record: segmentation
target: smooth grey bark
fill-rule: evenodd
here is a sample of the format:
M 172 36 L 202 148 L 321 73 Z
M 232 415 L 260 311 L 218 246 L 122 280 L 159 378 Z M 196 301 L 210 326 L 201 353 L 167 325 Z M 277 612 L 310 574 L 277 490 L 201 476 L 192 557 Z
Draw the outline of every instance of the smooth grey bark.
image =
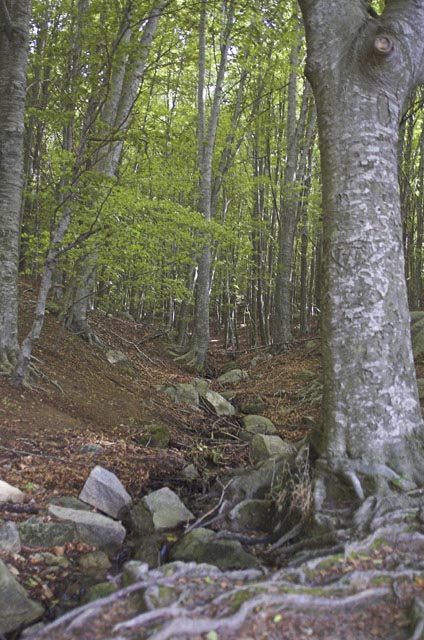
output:
M 13 3 L 3 3 L 0 12 L 0 372 L 10 373 L 16 360 L 18 349 L 18 274 L 20 226 L 24 179 L 23 173 L 24 161 L 24 117 L 31 3 L 27 0 L 17 0 Z
M 199 72 L 197 96 L 198 100 L 198 126 L 197 130 L 198 146 L 199 181 L 199 210 L 207 223 L 211 221 L 213 212 L 213 200 L 212 184 L 213 172 L 212 163 L 221 104 L 229 49 L 231 32 L 234 21 L 234 2 L 231 0 L 225 8 L 226 14 L 226 21 L 222 36 L 222 43 L 220 49 L 220 58 L 211 109 L 208 118 L 206 108 L 206 48 L 207 26 L 207 0 L 202 0 L 200 10 L 199 33 Z M 209 305 L 211 281 L 211 271 L 212 259 L 210 238 L 206 236 L 198 260 L 197 283 L 195 295 L 195 304 L 194 327 L 190 352 L 179 358 L 187 361 L 190 366 L 203 369 L 209 344 L 209 320 L 210 316 Z
M 273 352 L 278 354 L 285 351 L 293 339 L 291 330 L 292 318 L 292 292 L 293 252 L 295 237 L 299 219 L 299 188 L 304 180 L 307 152 L 312 143 L 315 124 L 315 114 L 310 108 L 310 87 L 307 82 L 304 87 L 301 107 L 298 118 L 296 117 L 297 105 L 298 64 L 299 44 L 295 44 L 291 57 L 291 70 L 289 80 L 287 102 L 287 145 L 285 171 L 281 187 L 280 205 L 279 209 L 280 213 L 278 236 L 278 257 L 275 282 L 273 330 Z
M 298 138 L 296 127 L 297 94 L 299 43 L 295 42 L 290 57 L 290 70 L 287 95 L 287 109 L 286 132 L 287 143 L 284 175 L 281 187 L 279 214 L 278 249 L 278 258 L 276 270 L 274 301 L 273 334 L 273 350 L 276 354 L 281 352 L 292 342 L 291 325 L 292 318 L 290 285 L 292 266 L 292 254 L 294 238 L 297 201 L 294 191 L 296 176 L 298 145 Z
M 57 209 L 55 213 L 59 212 L 57 221 L 52 231 L 50 243 L 44 263 L 41 278 L 33 322 L 30 330 L 23 340 L 12 377 L 14 385 L 20 386 L 24 384 L 30 362 L 34 342 L 39 339 L 44 322 L 47 299 L 53 282 L 53 276 L 59 257 L 63 251 L 62 243 L 71 220 L 71 208 L 69 200 L 69 176 L 62 179 L 57 197 Z M 75 85 L 77 70 L 82 47 L 82 27 L 88 7 L 88 0 L 79 0 L 77 15 L 70 36 L 69 67 L 72 71 L 69 78 L 70 92 L 71 97 Z M 63 149 L 71 153 L 74 142 L 74 118 L 63 128 Z M 74 105 L 70 101 L 69 112 L 74 113 Z M 76 183 L 76 174 L 72 178 Z M 66 175 L 66 167 L 63 174 Z
M 314 91 L 317 108 L 323 184 L 323 247 L 322 340 L 324 379 L 322 414 L 322 431 L 319 446 L 321 456 L 315 494 L 317 510 L 325 501 L 326 470 L 339 473 L 349 481 L 358 498 L 363 499 L 367 492 L 385 491 L 392 484 L 401 485 L 403 480 L 422 483 L 424 467 L 423 448 L 423 428 L 412 356 L 402 242 L 402 232 L 398 178 L 397 148 L 399 119 L 403 105 L 412 87 L 423 82 L 424 56 L 424 0 L 387 0 L 382 17 L 371 19 L 362 0 L 299 0 L 304 19 L 308 54 L 307 74 Z M 361 481 L 365 475 L 371 481 L 366 485 Z
M 169 0 L 156 0 L 153 4 L 140 36 L 136 24 L 132 23 L 134 10 L 129 8 L 123 19 L 116 39 L 124 53 L 121 57 L 118 50 L 111 71 L 107 96 L 102 108 L 98 130 L 99 135 L 104 137 L 104 143 L 97 152 L 95 160 L 95 168 L 101 174 L 110 178 L 117 177 L 126 135 L 131 125 L 131 116 L 144 76 L 149 53 L 164 8 Z M 87 255 L 81 262 L 75 279 L 70 284 L 68 296 L 70 302 L 66 315 L 66 326 L 90 342 L 97 340 L 90 328 L 87 320 L 94 289 L 98 256 L 95 251 Z M 124 52 L 131 48 L 130 55 Z

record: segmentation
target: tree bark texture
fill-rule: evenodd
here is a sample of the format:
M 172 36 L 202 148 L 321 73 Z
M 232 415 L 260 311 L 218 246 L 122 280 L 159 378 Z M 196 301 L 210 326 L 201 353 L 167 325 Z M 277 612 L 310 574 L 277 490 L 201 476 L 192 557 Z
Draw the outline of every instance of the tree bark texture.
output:
M 27 0 L 17 0 L 13 2 L 6 2 L 0 13 L 0 273 L 0 368 L 9 373 L 16 357 L 18 346 L 18 271 L 20 224 L 23 189 L 23 166 L 24 114 L 26 87 L 26 76 L 28 55 L 29 23 L 31 12 L 31 3 Z
M 399 120 L 403 104 L 412 88 L 423 81 L 424 41 L 424 1 L 387 0 L 384 12 L 377 18 L 370 17 L 362 0 L 300 0 L 305 26 L 308 52 L 307 73 L 313 87 L 317 106 L 323 185 L 323 261 L 322 324 L 324 384 L 320 454 L 335 466 L 361 464 L 374 471 L 378 468 L 386 478 L 390 476 L 388 469 L 405 476 L 412 481 L 421 481 L 424 462 L 420 445 L 423 440 L 422 418 L 418 399 L 410 336 L 410 325 L 404 269 L 397 155 Z
M 225 26 L 222 36 L 221 54 L 210 113 L 208 118 L 206 112 L 206 46 L 207 24 L 207 2 L 202 0 L 199 27 L 199 69 L 198 92 L 198 147 L 199 169 L 199 209 L 207 222 L 211 221 L 213 212 L 212 207 L 213 168 L 212 163 L 219 117 L 230 42 L 230 35 L 234 20 L 234 2 L 229 3 Z M 209 343 L 209 323 L 210 317 L 209 304 L 211 281 L 211 253 L 210 238 L 206 238 L 198 262 L 198 275 L 196 293 L 194 326 L 192 350 L 189 355 L 195 365 L 201 369 L 204 367 Z

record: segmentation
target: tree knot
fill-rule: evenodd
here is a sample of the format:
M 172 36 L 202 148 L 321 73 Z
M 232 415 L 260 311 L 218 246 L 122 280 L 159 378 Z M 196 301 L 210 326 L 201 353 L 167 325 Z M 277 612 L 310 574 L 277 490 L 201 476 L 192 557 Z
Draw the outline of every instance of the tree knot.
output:
M 394 47 L 394 38 L 389 34 L 384 32 L 376 35 L 374 42 L 374 49 L 377 54 L 384 56 L 389 55 L 393 51 Z

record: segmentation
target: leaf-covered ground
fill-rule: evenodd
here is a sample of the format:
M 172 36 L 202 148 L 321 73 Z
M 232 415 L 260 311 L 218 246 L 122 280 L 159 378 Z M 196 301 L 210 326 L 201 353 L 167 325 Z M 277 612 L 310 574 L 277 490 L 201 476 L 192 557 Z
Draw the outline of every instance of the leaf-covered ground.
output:
M 154 387 L 159 384 L 191 381 L 193 376 L 177 365 L 167 351 L 169 344 L 166 336 L 157 328 L 95 312 L 90 319 L 91 326 L 107 348 L 125 351 L 132 366 L 109 365 L 104 350 L 89 344 L 63 330 L 56 317 L 49 315 L 41 340 L 34 352 L 34 365 L 40 375 L 33 379 L 31 388 L 17 389 L 0 377 L 0 478 L 25 491 L 26 501 L 22 508 L 0 507 L 0 518 L 19 522 L 34 514 L 44 515 L 47 502 L 56 495 L 78 495 L 91 469 L 98 463 L 116 473 L 136 502 L 148 492 L 167 485 L 178 493 L 198 517 L 210 506 L 206 498 L 211 485 L 233 468 L 249 465 L 248 445 L 240 438 L 239 416 L 220 420 L 200 409 L 175 404 Z M 297 568 L 298 583 L 312 589 L 334 584 L 340 604 L 322 606 L 311 600 L 315 593 L 302 594 L 292 606 L 280 596 L 288 579 L 285 573 L 278 583 L 278 571 L 286 571 L 290 558 L 268 566 L 269 576 L 276 575 L 273 583 L 260 583 L 261 598 L 245 606 L 246 614 L 228 625 L 212 626 L 202 634 L 168 635 L 174 637 L 261 639 L 390 638 L 402 640 L 413 637 L 411 608 L 424 591 L 424 576 L 419 565 L 424 552 L 419 545 L 410 556 L 392 541 L 373 550 L 347 557 L 337 557 L 309 573 Z M 298 441 L 313 430 L 317 419 L 319 388 L 319 341 L 313 335 L 309 341 L 299 340 L 287 354 L 260 360 L 250 371 L 250 379 L 231 387 L 236 408 L 259 396 L 265 403 L 263 414 L 272 419 L 282 437 Z M 86 574 L 77 562 L 89 550 L 86 545 L 69 545 L 47 550 L 66 560 L 54 573 L 34 549 L 23 548 L 19 554 L 11 554 L 2 558 L 33 598 L 42 601 L 50 620 L 82 602 L 88 585 Z M 228 586 L 237 597 L 238 579 L 222 577 L 209 584 L 209 597 L 197 588 L 191 597 L 199 599 L 174 612 L 178 619 L 202 617 L 211 620 L 227 616 L 231 608 L 223 596 Z M 143 426 L 155 422 L 166 424 L 171 433 L 170 449 L 162 450 L 141 446 L 137 440 Z M 34 307 L 34 292 L 29 284 L 22 294 L 23 335 L 29 324 Z M 218 372 L 230 361 L 218 336 L 212 343 L 211 358 L 213 368 Z M 248 369 L 254 357 L 267 351 L 242 349 L 236 355 L 237 364 Z M 81 453 L 81 446 L 90 443 L 101 444 L 104 452 L 97 456 Z M 199 480 L 186 481 L 181 471 L 192 462 L 199 472 Z M 109 637 L 131 637 L 129 629 L 110 636 L 110 629 L 118 624 L 119 615 L 109 625 Z M 343 597 L 363 593 L 354 603 L 343 603 Z M 398 579 L 384 577 L 385 570 L 400 571 Z M 118 570 L 125 559 L 125 550 L 113 569 Z M 79 637 L 101 638 L 102 630 L 97 633 Z M 215 380 L 210 381 L 212 389 L 221 390 Z M 359 578 L 350 583 L 350 576 L 364 576 Z

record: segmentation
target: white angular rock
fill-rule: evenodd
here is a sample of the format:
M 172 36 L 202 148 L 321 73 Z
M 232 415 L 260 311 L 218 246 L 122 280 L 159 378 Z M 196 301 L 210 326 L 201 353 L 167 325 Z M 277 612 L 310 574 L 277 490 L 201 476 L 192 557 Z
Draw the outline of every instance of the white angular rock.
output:
M 14 487 L 6 482 L 0 480 L 0 503 L 12 502 L 13 503 L 22 503 L 24 500 L 24 493 L 20 490 L 18 488 Z
M 119 548 L 122 544 L 126 535 L 126 531 L 122 524 L 103 515 L 96 513 L 87 511 L 70 509 L 50 504 L 48 508 L 49 515 L 53 516 L 65 521 L 73 524 L 75 529 L 75 540 L 92 544 L 99 548 L 107 551 Z
M 223 396 L 216 392 L 209 390 L 202 398 L 202 402 L 207 408 L 212 410 L 217 416 L 227 416 L 234 415 L 236 411 L 233 405 L 224 398 Z
M 156 531 L 161 531 L 174 528 L 187 522 L 194 519 L 194 515 L 190 512 L 177 495 L 173 491 L 166 487 L 146 495 L 142 500 L 153 516 L 153 523 Z
M 118 518 L 122 509 L 129 508 L 132 504 L 132 499 L 116 476 L 116 475 L 100 466 L 96 466 L 90 474 L 79 496 L 79 499 L 108 515 L 114 518 Z

